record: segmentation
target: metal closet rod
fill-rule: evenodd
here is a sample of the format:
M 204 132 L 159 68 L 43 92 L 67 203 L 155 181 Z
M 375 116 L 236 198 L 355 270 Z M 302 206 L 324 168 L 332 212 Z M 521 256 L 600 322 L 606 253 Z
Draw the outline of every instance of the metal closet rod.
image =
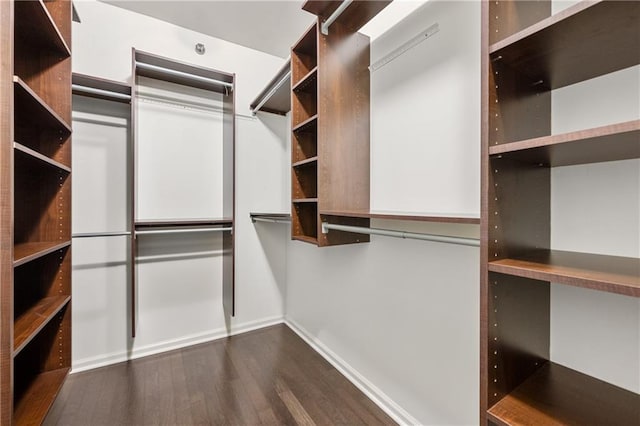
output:
M 120 232 L 117 231 L 113 232 L 106 232 L 84 233 L 80 233 L 72 234 L 72 238 L 83 238 L 102 237 L 125 236 L 130 236 L 132 232 L 128 231 L 124 231 Z
M 343 225 L 333 224 L 322 222 L 322 233 L 328 233 L 329 230 L 333 230 L 356 233 L 362 234 L 377 235 L 407 239 L 412 239 L 446 243 L 478 247 L 480 243 L 479 239 L 472 238 L 456 237 L 422 233 L 407 232 L 383 229 Z
M 329 17 L 326 21 L 321 24 L 321 33 L 328 36 L 328 30 L 330 26 L 343 12 L 352 2 L 354 0 L 344 0 L 339 6 Z
M 290 69 L 274 86 L 261 100 L 251 111 L 254 114 L 267 102 L 284 83 L 291 75 Z
M 72 84 L 72 89 L 75 91 L 88 94 L 93 94 L 118 99 L 129 100 L 131 99 L 131 95 L 107 90 L 94 88 L 75 84 Z
M 253 223 L 258 222 L 279 223 L 291 223 L 291 219 L 278 218 L 280 219 L 261 217 L 252 217 L 251 219 Z
M 163 234 L 184 233 L 207 232 L 211 232 L 232 231 L 234 227 L 207 227 L 205 228 L 200 228 L 178 229 L 159 229 L 153 230 L 135 231 L 135 235 Z
M 219 85 L 232 89 L 234 84 L 227 82 L 213 79 L 197 75 L 175 70 L 154 65 L 141 62 L 136 62 L 136 67 L 141 69 L 145 69 L 151 71 L 155 71 L 161 73 L 175 76 L 200 82 Z

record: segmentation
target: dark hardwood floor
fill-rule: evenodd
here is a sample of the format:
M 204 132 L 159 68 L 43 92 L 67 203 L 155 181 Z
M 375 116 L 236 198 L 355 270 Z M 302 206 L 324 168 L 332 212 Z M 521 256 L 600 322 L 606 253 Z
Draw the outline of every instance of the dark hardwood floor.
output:
M 44 423 L 48 425 L 260 425 L 363 425 L 396 424 L 388 416 L 284 324 L 282 324 L 216 341 L 69 376 Z

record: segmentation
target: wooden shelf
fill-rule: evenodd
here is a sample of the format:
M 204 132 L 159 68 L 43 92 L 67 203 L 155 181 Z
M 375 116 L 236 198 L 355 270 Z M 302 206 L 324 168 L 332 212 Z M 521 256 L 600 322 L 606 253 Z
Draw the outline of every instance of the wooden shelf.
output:
M 306 131 L 309 127 L 318 125 L 317 124 L 317 120 L 318 116 L 319 115 L 315 114 L 292 128 L 292 132 L 301 132 Z
M 358 218 L 381 219 L 396 220 L 417 221 L 428 222 L 451 223 L 476 224 L 480 224 L 480 218 L 474 215 L 452 214 L 411 213 L 405 212 L 362 211 L 348 211 L 326 210 L 321 210 L 319 215 L 342 217 Z
M 48 323 L 70 300 L 71 296 L 56 296 L 54 297 L 47 297 L 42 299 L 34 306 L 29 309 L 14 321 L 14 343 L 13 356 L 15 357 Z
M 590 129 L 491 146 L 488 153 L 493 156 L 501 155 L 521 162 L 551 166 L 561 166 L 640 158 L 640 119 L 626 122 L 614 124 Z
M 514 258 L 503 259 L 489 262 L 489 271 L 539 280 L 593 289 L 608 292 L 640 297 L 640 259 L 553 250 L 542 250 Z
M 289 59 L 274 77 L 258 95 L 250 105 L 250 109 L 255 112 L 260 111 L 282 115 L 286 115 L 291 109 L 291 98 L 290 94 L 291 80 L 291 62 Z M 254 111 L 257 105 L 267 96 L 269 97 L 259 110 Z M 279 84 L 279 87 L 275 87 Z
M 554 363 L 548 362 L 538 370 L 522 384 L 488 410 L 488 417 L 499 425 L 547 425 L 551 424 L 592 425 L 637 425 L 640 420 L 640 395 L 631 392 Z
M 298 199 L 292 199 L 292 202 L 295 203 L 316 203 L 318 202 L 318 198 L 300 198 Z
M 526 75 L 534 82 L 542 81 L 546 88 L 555 89 L 636 65 L 640 63 L 640 1 L 582 1 L 577 4 L 564 10 L 490 46 L 489 51 L 492 59 L 517 70 Z
M 22 155 L 26 158 L 34 160 L 55 168 L 63 171 L 69 173 L 71 172 L 71 168 L 60 163 L 44 155 L 21 144 L 14 142 L 14 148 L 16 152 Z
M 42 423 L 67 376 L 70 368 L 61 368 L 54 370 L 40 373 L 30 384 L 28 388 L 14 404 L 14 424 L 19 425 L 38 425 Z
M 135 222 L 135 228 L 174 228 L 189 227 L 212 226 L 218 226 L 233 225 L 233 218 L 214 218 L 208 219 L 202 218 L 204 219 L 176 219 L 172 220 L 168 219 L 152 220 L 143 220 Z
M 318 67 L 316 66 L 304 76 L 292 87 L 292 91 L 295 93 L 301 92 L 306 90 L 312 85 L 314 85 L 311 92 L 315 93 L 317 90 L 317 73 Z
M 13 76 L 14 88 L 14 96 L 16 107 L 16 115 L 19 113 L 29 117 L 34 126 L 42 126 L 59 130 L 67 134 L 72 132 L 71 126 L 64 120 L 51 108 L 23 81 L 17 76 Z
M 308 236 L 300 235 L 293 235 L 291 240 L 295 240 L 299 241 L 313 244 L 317 244 L 318 242 L 317 238 L 312 237 Z
M 48 49 L 52 49 L 59 53 L 62 59 L 71 56 L 71 51 L 65 40 L 44 3 L 42 0 L 30 1 L 15 1 L 15 29 L 16 37 L 27 43 Z
M 249 215 L 252 220 L 252 221 L 257 218 L 284 221 L 291 221 L 291 215 L 288 213 L 257 213 L 251 212 Z
M 63 242 L 42 242 L 22 243 L 14 245 L 14 261 L 13 266 L 16 267 L 24 264 L 56 251 L 70 246 L 71 241 L 65 241 Z
M 77 73 L 72 73 L 72 84 L 74 85 L 111 92 L 131 96 L 131 86 L 125 83 Z M 72 93 L 78 95 L 86 96 L 94 98 L 125 103 L 130 103 L 130 99 L 126 99 L 99 94 L 93 93 L 89 93 L 72 88 Z
M 292 164 L 292 167 L 298 167 L 311 164 L 317 164 L 318 158 L 319 157 L 315 156 L 299 161 L 298 161 Z
M 390 1 L 380 0 L 374 1 L 355 1 L 343 11 L 336 21 L 338 23 L 353 31 L 357 31 L 368 22 L 382 10 L 392 2 Z M 338 7 L 343 2 L 330 0 L 306 0 L 302 7 L 305 10 L 322 18 L 321 20 L 326 20 Z

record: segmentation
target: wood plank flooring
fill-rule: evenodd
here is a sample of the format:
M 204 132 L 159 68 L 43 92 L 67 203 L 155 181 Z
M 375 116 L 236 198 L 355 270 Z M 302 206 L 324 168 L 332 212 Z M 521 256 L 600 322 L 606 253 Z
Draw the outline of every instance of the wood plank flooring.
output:
M 294 425 L 391 425 L 396 423 L 284 324 L 274 326 L 208 343 L 77 374 L 70 375 L 45 420 L 44 425 Z

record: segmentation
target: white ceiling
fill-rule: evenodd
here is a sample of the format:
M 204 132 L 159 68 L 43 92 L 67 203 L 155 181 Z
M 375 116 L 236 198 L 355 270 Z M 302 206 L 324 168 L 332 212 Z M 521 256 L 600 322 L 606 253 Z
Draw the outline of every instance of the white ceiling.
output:
M 100 0 L 106 3 L 162 20 L 189 29 L 284 58 L 289 56 L 290 48 L 313 22 L 315 16 L 301 10 L 302 0 L 276 1 L 272 0 L 250 1 L 237 1 L 204 0 L 196 1 L 118 0 Z

